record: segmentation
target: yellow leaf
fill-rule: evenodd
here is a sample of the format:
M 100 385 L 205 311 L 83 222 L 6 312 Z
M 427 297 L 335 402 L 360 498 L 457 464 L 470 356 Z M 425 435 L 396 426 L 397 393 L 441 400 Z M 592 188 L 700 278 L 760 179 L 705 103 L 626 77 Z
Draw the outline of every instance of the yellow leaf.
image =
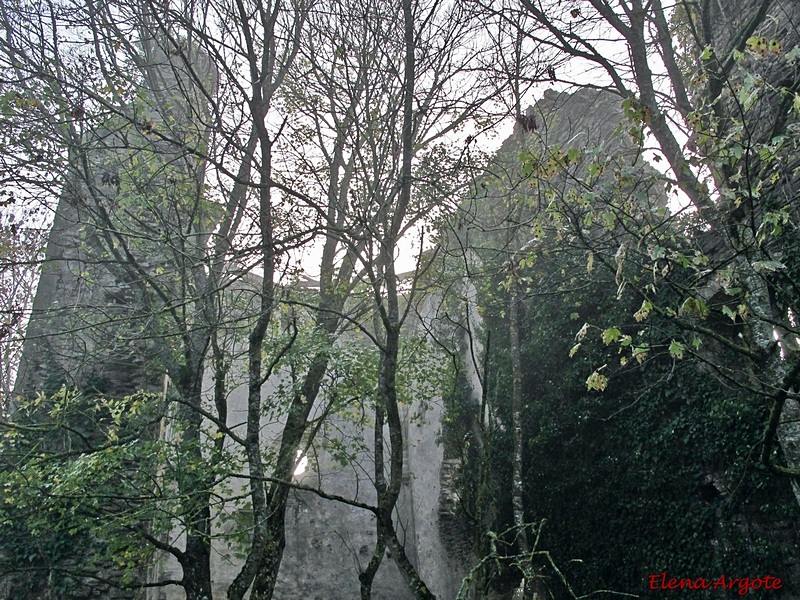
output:
M 598 369 L 591 374 L 587 379 L 586 384 L 588 390 L 604 391 L 607 387 L 608 381 L 607 377 L 601 374 Z M 607 365 L 603 365 L 600 369 L 604 368 Z

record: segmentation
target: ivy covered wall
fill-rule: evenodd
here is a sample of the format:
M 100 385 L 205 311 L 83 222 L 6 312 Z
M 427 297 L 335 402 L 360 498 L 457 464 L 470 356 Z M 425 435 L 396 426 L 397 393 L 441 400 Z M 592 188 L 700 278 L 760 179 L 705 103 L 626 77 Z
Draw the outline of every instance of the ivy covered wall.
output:
M 644 299 L 625 280 L 646 285 L 650 267 L 639 263 L 631 249 L 645 245 L 640 233 L 647 225 L 672 238 L 689 265 L 701 258 L 697 244 L 686 234 L 696 229 L 693 215 L 672 218 L 647 166 L 630 157 L 630 147 L 613 132 L 624 131 L 624 117 L 608 97 L 586 90 L 537 104 L 541 122 L 549 124 L 546 135 L 517 131 L 498 156 L 497 165 L 476 188 L 471 251 L 468 259 L 481 323 L 469 333 L 486 355 L 480 358 L 485 393 L 483 410 L 464 373 L 453 390 L 445 430 L 445 454 L 461 461 L 460 496 L 463 522 L 468 524 L 477 559 L 492 558 L 474 573 L 478 597 L 510 597 L 523 575 L 519 533 L 512 514 L 513 449 L 511 303 L 519 298 L 523 445 L 522 461 L 525 519 L 536 538 L 534 563 L 546 592 L 565 598 L 602 589 L 650 597 L 650 575 L 697 579 L 779 577 L 781 590 L 750 590 L 750 597 L 795 597 L 800 591 L 797 564 L 798 508 L 788 480 L 768 473 L 758 459 L 769 406 L 762 397 L 747 392 L 748 364 L 724 345 L 741 334 L 741 323 L 725 313 L 725 299 L 685 304 L 679 290 L 692 284 L 689 269 L 669 272 L 671 286 L 660 288 Z M 688 347 L 676 342 L 687 327 L 652 306 L 680 306 L 684 318 L 716 334 Z M 549 162 L 559 162 L 551 172 L 540 172 L 537 186 L 529 182 L 531 171 L 548 169 Z M 740 372 L 735 379 L 715 369 L 718 363 Z M 721 591 L 692 591 L 697 598 L 719 596 Z

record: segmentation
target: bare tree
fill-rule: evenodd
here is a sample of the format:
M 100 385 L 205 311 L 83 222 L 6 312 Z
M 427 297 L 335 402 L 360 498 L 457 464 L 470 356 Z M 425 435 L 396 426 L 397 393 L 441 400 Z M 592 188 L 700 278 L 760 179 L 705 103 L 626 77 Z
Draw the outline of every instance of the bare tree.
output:
M 471 174 L 442 140 L 472 123 L 472 117 L 483 116 L 487 102 L 496 96 L 497 90 L 470 75 L 470 67 L 488 51 L 469 43 L 474 27 L 462 8 L 409 2 L 394 7 L 372 2 L 333 3 L 309 29 L 308 49 L 298 64 L 305 77 L 290 91 L 289 102 L 299 116 L 295 136 L 289 137 L 299 148 L 295 169 L 339 204 L 316 204 L 327 228 L 325 252 L 341 248 L 339 288 L 348 291 L 357 281 L 368 285 L 369 297 L 350 300 L 350 310 L 371 312 L 374 325 L 357 323 L 377 347 L 380 356 L 375 406 L 374 479 L 377 495 L 377 543 L 371 560 L 361 575 L 362 598 L 371 598 L 372 583 L 388 547 L 416 598 L 432 597 L 399 541 L 393 516 L 402 485 L 404 444 L 398 398 L 398 354 L 407 317 L 418 298 L 418 276 L 428 268 L 431 260 L 420 255 L 413 276 L 405 277 L 397 272 L 397 258 L 404 241 L 428 219 L 443 212 L 442 202 L 454 200 Z M 472 86 L 469 95 L 460 91 Z

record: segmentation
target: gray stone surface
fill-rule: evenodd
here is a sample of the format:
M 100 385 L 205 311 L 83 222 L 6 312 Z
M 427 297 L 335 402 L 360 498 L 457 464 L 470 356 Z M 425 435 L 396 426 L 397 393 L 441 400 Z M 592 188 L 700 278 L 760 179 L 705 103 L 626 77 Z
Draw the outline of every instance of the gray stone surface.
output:
M 50 232 L 44 262 L 27 330 L 15 388 L 17 394 L 30 395 L 39 391 L 52 392 L 63 384 L 118 397 L 140 389 L 159 390 L 167 348 L 157 342 L 162 331 L 154 326 L 155 314 L 164 307 L 154 304 L 136 269 L 149 274 L 171 270 L 174 259 L 172 240 L 195 233 L 181 226 L 183 209 L 174 197 L 180 184 L 202 181 L 202 167 L 191 149 L 208 135 L 202 111 L 185 111 L 184 93 L 200 98 L 197 80 L 209 91 L 216 88 L 216 74 L 206 60 L 186 52 L 197 65 L 190 69 L 184 60 L 153 47 L 148 49 L 149 64 L 142 69 L 150 87 L 139 100 L 105 121 L 102 127 L 87 131 L 70 152 L 69 168 Z M 177 296 L 176 284 L 163 279 L 169 293 Z M 130 206 L 134 197 L 139 206 Z M 152 135 L 157 128 L 162 136 Z

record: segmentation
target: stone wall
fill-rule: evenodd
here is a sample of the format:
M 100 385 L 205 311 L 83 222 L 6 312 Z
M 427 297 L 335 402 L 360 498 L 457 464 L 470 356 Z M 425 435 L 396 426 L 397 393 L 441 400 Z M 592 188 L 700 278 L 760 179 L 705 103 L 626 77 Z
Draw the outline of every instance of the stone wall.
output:
M 164 307 L 144 278 L 165 272 L 160 282 L 175 297 L 179 283 L 166 278 L 174 263 L 176 239 L 191 239 L 195 232 L 182 225 L 188 211 L 198 212 L 199 197 L 188 207 L 181 203 L 185 187 L 202 187 L 203 167 L 194 150 L 208 135 L 202 111 L 180 110 L 186 104 L 185 95 L 201 97 L 200 86 L 209 94 L 216 88 L 216 73 L 202 56 L 188 56 L 195 64 L 190 68 L 181 56 L 168 56 L 155 45 L 147 49 L 149 63 L 143 67 L 142 77 L 148 87 L 137 100 L 108 117 L 99 127 L 86 131 L 70 150 L 65 184 L 57 206 L 27 330 L 15 388 L 16 393 L 29 396 L 39 391 L 51 393 L 63 385 L 119 397 L 141 389 L 160 390 L 167 349 L 157 341 L 161 330 L 154 326 L 155 314 Z
M 107 141 L 93 155 L 93 171 L 71 183 L 61 200 L 47 250 L 47 261 L 36 298 L 18 388 L 25 393 L 47 388 L 50 381 L 83 387 L 96 385 L 99 392 L 117 396 L 160 387 L 165 358 L 160 356 L 147 327 L 147 306 L 136 285 L 118 266 L 93 223 L 97 209 L 115 200 L 129 156 L 114 147 L 114 138 L 97 133 Z M 470 536 L 459 513 L 457 485 L 458 460 L 444 460 L 444 449 L 440 444 L 443 408 L 440 398 L 419 398 L 419 402 L 403 407 L 406 470 L 396 516 L 397 527 L 409 556 L 432 591 L 442 600 L 455 598 L 460 582 L 472 563 Z M 351 600 L 358 597 L 358 574 L 368 562 L 375 544 L 374 517 L 370 512 L 322 498 L 310 491 L 293 491 L 286 517 L 287 543 L 275 597 L 289 599 Z M 546 149 L 549 145 L 607 143 L 619 121 L 618 99 L 588 90 L 571 95 L 548 92 L 533 110 L 539 125 L 535 131 L 514 135 L 500 150 L 498 164 L 518 178 L 520 143 Z M 296 482 L 361 502 L 374 503 L 371 456 L 372 432 L 369 427 L 334 418 L 321 433 L 356 440 L 363 448 L 353 463 L 341 465 L 322 443 L 312 445 L 309 467 Z M 232 527 L 248 528 L 248 514 L 238 513 L 235 520 L 218 518 L 212 560 L 214 596 L 222 598 L 242 563 L 235 547 L 224 542 Z M 405 600 L 411 597 L 390 555 L 386 557 L 375 581 L 375 597 L 384 600 Z M 140 247 L 137 259 L 151 272 L 169 267 L 169 254 L 159 254 L 157 244 Z M 228 425 L 241 427 L 245 420 L 246 390 L 242 384 L 231 393 Z M 430 296 L 419 309 L 419 318 L 407 327 L 426 331 L 436 318 L 438 300 Z M 152 578 L 180 578 L 180 566 L 165 557 L 152 572 Z M 149 590 L 147 597 L 154 600 L 183 598 L 178 587 Z M 264 438 L 275 444 L 282 424 L 264 419 Z M 473 364 L 472 393 L 480 398 L 480 384 Z M 467 308 L 479 327 L 474 305 Z M 424 407 L 424 420 L 412 418 Z M 275 380 L 267 383 L 264 392 L 268 393 Z M 244 480 L 234 484 L 243 491 Z M 164 160 L 174 158 L 164 151 Z
M 360 596 L 358 574 L 369 564 L 376 542 L 375 517 L 371 512 L 339 502 L 323 498 L 311 491 L 294 490 L 290 493 L 286 516 L 286 546 L 275 592 L 275 599 L 352 600 Z M 445 497 L 440 480 L 447 486 L 449 470 L 443 460 L 443 448 L 439 442 L 443 409 L 440 398 L 420 397 L 417 403 L 402 406 L 405 473 L 395 518 L 397 531 L 409 557 L 431 590 L 442 600 L 454 599 L 467 565 L 464 555 L 451 552 L 441 531 L 441 498 Z M 376 496 L 372 478 L 374 463 L 372 458 L 373 430 L 368 424 L 372 409 L 364 405 L 364 424 L 330 415 L 307 453 L 309 460 L 306 470 L 294 478 L 295 483 L 358 502 L 375 505 Z M 237 546 L 227 540 L 235 527 L 246 528 L 253 523 L 248 514 L 226 506 L 226 514 L 236 520 L 218 518 L 212 552 L 213 598 L 223 598 L 242 565 Z M 384 600 L 411 600 L 412 596 L 388 550 L 373 585 L 374 598 Z M 229 395 L 228 425 L 243 429 L 246 413 L 247 389 L 241 385 Z M 324 442 L 332 438 L 342 441 L 352 448 L 362 447 L 352 462 L 342 464 Z M 422 331 L 422 321 L 434 319 L 438 298 L 430 297 L 423 302 L 418 319 L 408 324 L 408 331 Z M 153 580 L 173 578 L 181 574 L 180 566 L 171 557 L 164 557 L 152 574 Z M 183 589 L 173 586 L 149 591 L 147 600 L 180 600 L 184 598 Z M 281 433 L 281 423 L 264 418 L 262 435 L 268 446 L 276 444 Z M 274 391 L 280 375 L 266 383 L 263 392 L 266 397 Z M 246 480 L 235 481 L 232 495 L 246 492 Z

